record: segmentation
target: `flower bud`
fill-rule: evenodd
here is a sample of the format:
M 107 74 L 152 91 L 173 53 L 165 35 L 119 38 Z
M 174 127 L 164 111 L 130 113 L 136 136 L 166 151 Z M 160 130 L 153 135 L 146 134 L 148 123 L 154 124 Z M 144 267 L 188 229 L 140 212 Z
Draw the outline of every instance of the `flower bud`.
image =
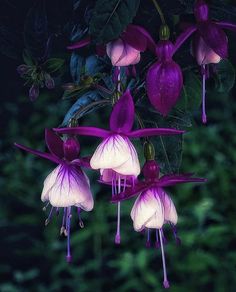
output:
M 55 85 L 54 79 L 49 75 L 51 74 L 45 74 L 45 85 L 48 89 L 52 89 L 56 86 Z
M 38 85 L 33 84 L 30 88 L 29 91 L 29 95 L 30 99 L 32 102 L 36 100 L 38 98 L 39 94 L 39 89 Z
M 194 8 L 194 13 L 195 17 L 198 22 L 205 21 L 207 21 L 209 17 L 209 9 L 208 5 L 205 0 L 197 0 Z

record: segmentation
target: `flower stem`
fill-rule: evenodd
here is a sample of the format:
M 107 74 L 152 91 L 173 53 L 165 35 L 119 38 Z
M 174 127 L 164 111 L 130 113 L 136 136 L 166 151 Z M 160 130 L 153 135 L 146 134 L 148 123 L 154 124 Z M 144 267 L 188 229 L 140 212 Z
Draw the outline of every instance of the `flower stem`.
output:
M 160 6 L 159 5 L 156 1 L 157 0 L 152 0 L 153 3 L 155 7 L 158 12 L 162 22 L 162 24 L 163 24 L 167 23 L 165 21 L 164 15 L 162 11 Z

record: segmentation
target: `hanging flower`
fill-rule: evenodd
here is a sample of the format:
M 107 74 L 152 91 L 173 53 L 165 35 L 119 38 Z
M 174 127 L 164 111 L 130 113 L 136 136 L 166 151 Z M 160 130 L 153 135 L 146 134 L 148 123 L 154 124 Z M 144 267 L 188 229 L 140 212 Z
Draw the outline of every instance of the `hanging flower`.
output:
M 45 140 L 50 153 L 46 153 L 29 148 L 20 144 L 14 144 L 19 148 L 43 158 L 50 160 L 58 165 L 47 177 L 44 182 L 43 190 L 41 195 L 41 199 L 43 202 L 47 202 L 45 209 L 50 204 L 51 208 L 49 215 L 45 222 L 45 226 L 49 223 L 54 213 L 58 213 L 62 209 L 63 216 L 61 230 L 61 234 L 65 234 L 67 237 L 67 261 L 71 262 L 70 243 L 70 223 L 72 215 L 71 211 L 72 207 L 76 207 L 79 217 L 81 227 L 83 224 L 80 217 L 81 210 L 87 211 L 91 211 L 94 205 L 93 198 L 91 193 L 89 180 L 85 173 L 82 171 L 81 167 L 88 167 L 88 159 L 78 158 L 80 147 L 79 143 L 74 137 L 70 137 L 63 141 L 53 131 L 46 129 L 45 132 Z
M 149 69 L 147 73 L 146 80 L 147 91 L 148 97 L 151 103 L 154 107 L 157 110 L 164 116 L 168 115 L 168 114 L 172 108 L 177 102 L 180 96 L 183 84 L 183 79 L 182 72 L 180 67 L 172 58 L 174 51 L 174 45 L 171 41 L 167 40 L 162 40 L 158 42 L 156 49 L 156 54 L 158 58 L 158 61 L 152 65 Z
M 192 45 L 192 53 L 201 67 L 202 79 L 203 79 L 202 86 L 202 122 L 207 124 L 206 107 L 205 103 L 206 101 L 206 92 L 205 87 L 207 75 L 206 72 L 208 71 L 206 67 L 210 64 L 214 64 L 219 63 L 221 59 L 227 58 L 228 54 L 228 40 L 226 35 L 223 29 L 228 29 L 236 32 L 236 24 L 225 22 L 220 22 L 214 21 L 209 18 L 209 7 L 205 0 L 197 0 L 194 9 L 194 13 L 196 21 L 196 25 L 189 25 L 188 29 L 184 32 L 178 40 L 176 47 L 177 48 L 193 33 L 194 33 Z
M 160 36 L 160 41 L 157 43 L 155 52 L 158 59 L 149 69 L 147 73 L 146 80 L 147 95 L 151 103 L 157 111 L 159 111 L 163 116 L 167 116 L 170 111 L 175 105 L 179 99 L 180 95 L 183 85 L 183 80 L 182 71 L 179 65 L 172 59 L 174 55 L 179 48 L 194 30 L 194 28 L 190 27 L 183 33 L 178 37 L 175 43 L 172 43 L 169 39 L 170 33 L 169 29 L 167 25 L 161 25 L 159 34 Z
M 169 288 L 169 282 L 167 276 L 164 248 L 164 244 L 166 241 L 163 229 L 164 224 L 169 224 L 171 227 L 176 241 L 179 245 L 180 240 L 177 234 L 177 230 L 175 226 L 177 224 L 178 218 L 175 206 L 169 195 L 164 190 L 165 187 L 172 186 L 180 183 L 197 182 L 203 182 L 207 180 L 200 178 L 195 178 L 190 174 L 169 175 L 165 175 L 159 178 L 159 167 L 153 159 L 146 162 L 142 170 L 144 175 L 145 181 L 137 181 L 134 186 L 132 185 L 127 186 L 124 192 L 113 198 L 113 202 L 125 200 L 139 194 L 139 195 L 135 202 L 131 211 L 131 217 L 133 221 L 134 229 L 139 232 L 143 230 L 147 230 L 147 241 L 146 246 L 150 248 L 150 229 L 156 229 L 156 241 L 155 245 L 157 248 L 161 247 L 164 281 L 163 279 L 163 285 L 165 288 Z
M 98 53 L 106 51 L 107 55 L 111 60 L 113 66 L 126 66 L 133 65 L 137 64 L 140 60 L 140 53 L 148 49 L 154 52 L 155 50 L 155 43 L 150 35 L 145 29 L 140 26 L 130 24 L 118 39 L 112 41 L 107 44 L 101 50 L 101 46 L 97 46 Z M 91 43 L 91 39 L 92 38 L 88 37 L 68 47 L 68 49 L 72 50 L 76 49 L 81 48 Z
M 77 127 L 59 128 L 54 130 L 59 133 L 73 135 L 81 135 L 101 137 L 103 140 L 99 145 L 90 160 L 90 164 L 93 169 L 107 170 L 111 170 L 116 173 L 116 179 L 112 180 L 119 191 L 121 188 L 122 180 L 123 176 L 135 179 L 140 174 L 140 167 L 137 153 L 133 145 L 128 138 L 135 138 L 160 135 L 171 135 L 182 134 L 184 131 L 174 129 L 156 128 L 151 128 L 136 130 L 132 130 L 135 116 L 133 99 L 128 89 L 115 105 L 110 116 L 110 131 L 94 127 Z M 119 230 L 118 232 L 118 237 L 120 237 Z M 118 209 L 120 204 L 118 203 Z

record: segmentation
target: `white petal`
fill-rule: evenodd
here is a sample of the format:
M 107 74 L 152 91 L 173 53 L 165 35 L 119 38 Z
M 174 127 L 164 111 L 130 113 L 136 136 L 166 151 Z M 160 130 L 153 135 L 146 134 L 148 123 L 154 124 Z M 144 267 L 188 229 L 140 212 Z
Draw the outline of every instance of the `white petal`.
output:
M 221 57 L 214 52 L 205 42 L 202 38 L 200 38 L 197 50 L 197 55 L 196 57 L 199 65 L 201 65 L 213 63 L 219 63 L 221 59 Z
M 46 179 L 45 178 L 44 186 L 41 197 L 42 201 L 49 200 L 50 204 L 55 207 L 63 207 L 76 206 L 81 208 L 86 211 L 91 211 L 94 204 L 92 195 L 90 190 L 90 186 L 87 177 L 79 168 L 72 164 L 70 165 L 60 165 L 50 173 Z
M 167 193 L 164 192 L 164 197 L 163 195 L 162 200 L 164 208 L 164 215 L 165 221 L 169 221 L 174 224 L 177 224 L 178 218 L 177 214 L 176 209 L 173 202 L 170 197 L 169 197 Z
M 130 157 L 130 148 L 128 143 L 126 139 L 121 136 L 117 134 L 118 135 L 112 135 L 105 139 L 103 141 L 97 148 L 90 161 L 90 164 L 93 169 L 113 169 L 120 166 L 121 165 L 127 161 Z
M 160 196 L 156 196 L 156 191 L 153 189 L 149 189 L 143 193 L 137 198 L 133 207 L 131 211 L 131 217 L 133 221 L 134 228 L 136 231 L 140 231 L 144 229 L 145 227 L 152 228 L 161 228 L 164 222 L 164 213 L 163 206 L 159 197 Z
M 122 175 L 129 175 L 137 177 L 140 173 L 140 165 L 137 153 L 134 147 L 130 141 L 129 140 L 130 157 L 128 160 L 118 167 L 114 168 L 113 169 L 113 170 Z

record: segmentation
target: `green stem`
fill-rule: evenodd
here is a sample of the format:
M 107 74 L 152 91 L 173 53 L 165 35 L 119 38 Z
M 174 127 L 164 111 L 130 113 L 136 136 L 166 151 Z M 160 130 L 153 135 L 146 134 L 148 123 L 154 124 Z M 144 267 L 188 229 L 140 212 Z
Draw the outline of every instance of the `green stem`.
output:
M 159 5 L 156 1 L 157 0 L 152 0 L 153 3 L 155 7 L 158 12 L 162 22 L 162 24 L 163 24 L 167 23 L 165 21 L 164 15 L 162 11 L 160 6 Z

